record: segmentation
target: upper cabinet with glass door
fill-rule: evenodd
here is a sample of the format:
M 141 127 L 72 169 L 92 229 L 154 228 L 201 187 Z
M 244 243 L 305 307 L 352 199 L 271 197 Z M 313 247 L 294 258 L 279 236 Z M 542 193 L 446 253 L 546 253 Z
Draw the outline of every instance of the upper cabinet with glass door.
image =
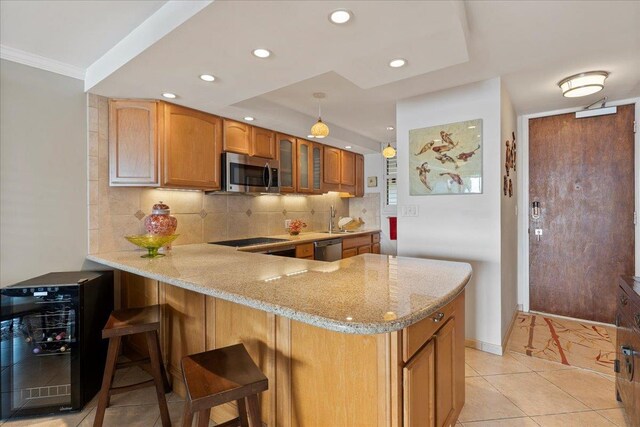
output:
M 280 188 L 281 192 L 290 193 L 295 193 L 297 190 L 296 180 L 297 182 L 297 146 L 295 138 L 284 134 L 276 134 L 277 147 L 277 151 L 280 167 Z

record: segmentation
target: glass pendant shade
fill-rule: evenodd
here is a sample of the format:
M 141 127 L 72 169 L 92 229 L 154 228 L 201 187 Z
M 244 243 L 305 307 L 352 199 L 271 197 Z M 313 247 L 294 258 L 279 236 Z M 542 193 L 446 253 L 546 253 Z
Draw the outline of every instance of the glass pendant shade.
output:
M 604 88 L 604 83 L 609 74 L 608 72 L 602 71 L 593 71 L 579 74 L 568 77 L 559 82 L 558 85 L 562 91 L 564 97 L 579 97 L 589 95 L 598 92 Z
M 396 149 L 389 144 L 382 150 L 383 157 L 388 158 L 393 158 L 396 154 Z
M 327 125 L 319 118 L 317 122 L 313 125 L 310 132 L 313 137 L 318 138 L 324 138 L 328 136 L 329 134 L 329 129 Z

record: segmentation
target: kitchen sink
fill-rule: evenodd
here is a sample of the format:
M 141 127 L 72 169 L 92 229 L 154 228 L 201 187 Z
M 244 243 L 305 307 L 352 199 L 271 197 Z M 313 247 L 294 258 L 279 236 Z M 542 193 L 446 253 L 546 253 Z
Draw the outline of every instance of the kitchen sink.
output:
M 321 231 L 318 233 L 329 234 L 350 234 L 358 232 L 356 231 L 348 231 L 342 230 L 340 231 L 335 231 L 331 232 L 327 231 Z

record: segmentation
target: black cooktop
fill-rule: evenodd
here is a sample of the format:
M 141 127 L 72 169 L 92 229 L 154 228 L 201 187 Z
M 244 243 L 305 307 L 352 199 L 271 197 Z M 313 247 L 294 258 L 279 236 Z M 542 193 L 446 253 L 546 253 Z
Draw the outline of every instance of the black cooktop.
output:
M 223 241 L 211 242 L 208 243 L 212 244 L 221 245 L 235 247 L 243 247 L 264 244 L 283 242 L 287 241 L 287 239 L 272 238 L 264 237 L 259 237 L 255 238 L 240 239 Z

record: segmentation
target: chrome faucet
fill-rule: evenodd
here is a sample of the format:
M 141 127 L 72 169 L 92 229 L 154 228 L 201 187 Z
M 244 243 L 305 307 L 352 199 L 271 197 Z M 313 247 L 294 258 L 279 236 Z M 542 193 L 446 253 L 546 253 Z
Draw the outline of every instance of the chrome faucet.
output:
M 333 221 L 336 215 L 336 210 L 334 206 L 332 205 L 331 204 L 330 209 L 329 226 L 328 231 L 330 234 L 333 233 Z

